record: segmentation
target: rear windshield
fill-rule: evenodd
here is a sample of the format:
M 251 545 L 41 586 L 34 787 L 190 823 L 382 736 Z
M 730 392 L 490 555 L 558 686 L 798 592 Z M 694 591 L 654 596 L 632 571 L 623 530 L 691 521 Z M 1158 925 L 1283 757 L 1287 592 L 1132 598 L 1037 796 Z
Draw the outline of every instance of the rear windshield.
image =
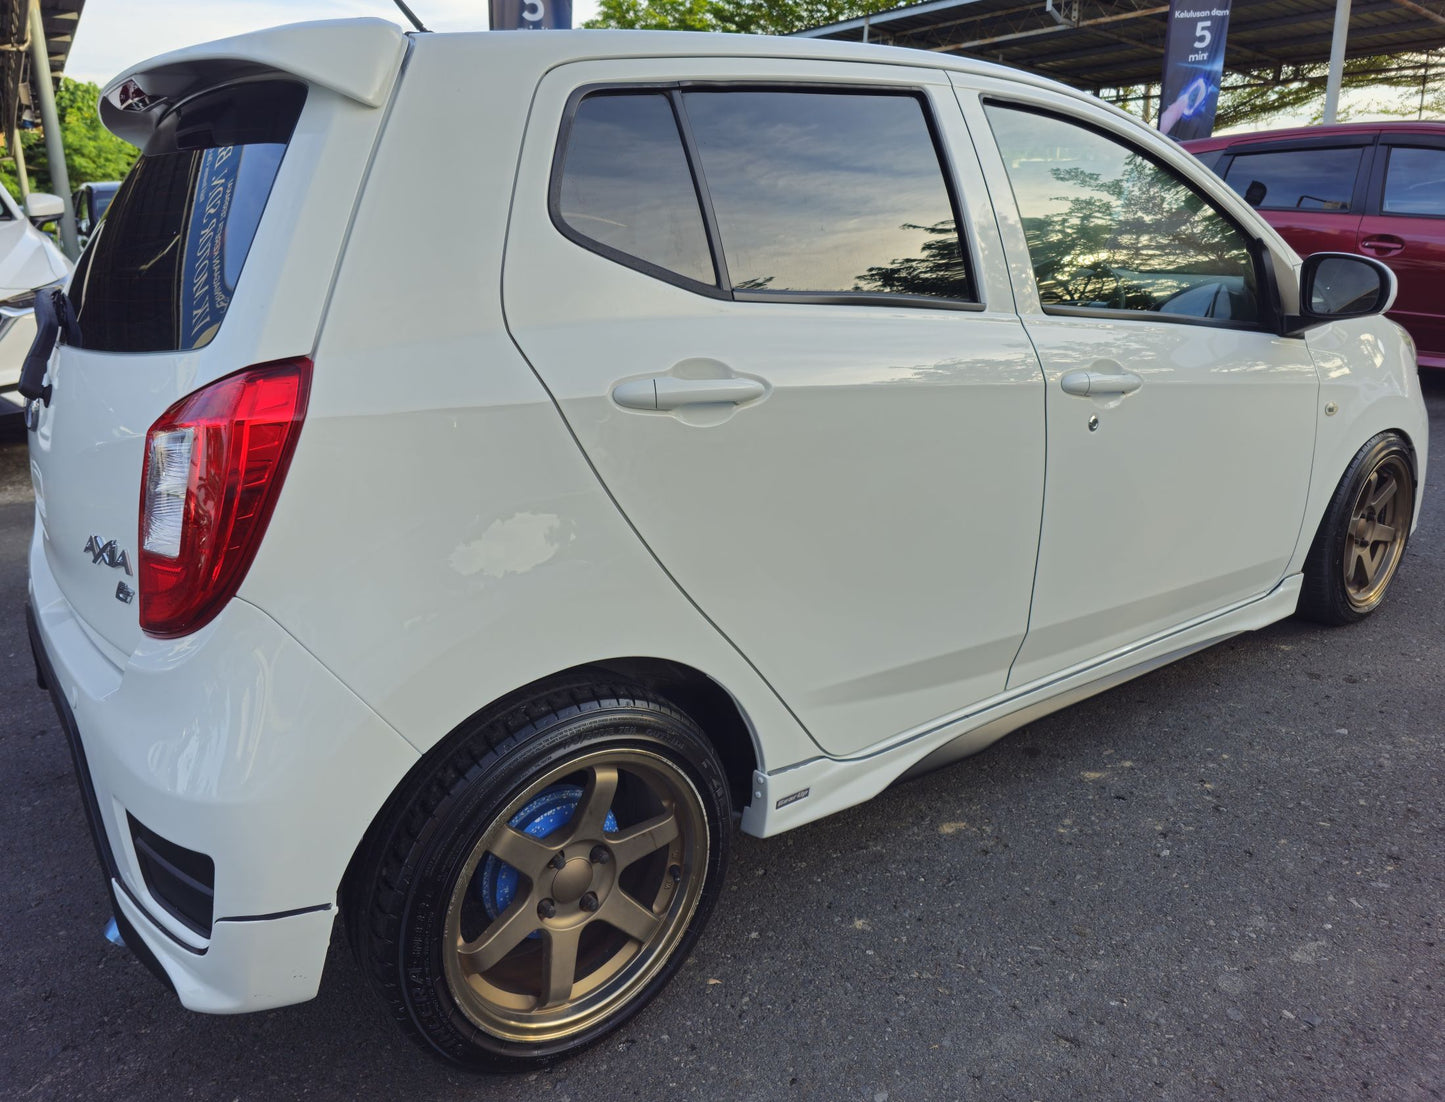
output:
M 137 353 L 189 350 L 204 346 L 215 337 L 231 301 L 306 93 L 304 87 L 290 83 L 264 82 L 225 89 L 196 98 L 171 111 L 120 188 L 77 265 L 69 292 L 79 331 L 75 345 L 97 351 Z

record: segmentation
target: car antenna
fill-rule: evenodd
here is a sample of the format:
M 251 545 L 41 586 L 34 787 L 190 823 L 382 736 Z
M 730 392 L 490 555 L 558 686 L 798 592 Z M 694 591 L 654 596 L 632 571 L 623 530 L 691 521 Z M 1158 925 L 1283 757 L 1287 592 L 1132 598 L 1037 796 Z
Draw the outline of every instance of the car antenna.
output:
M 418 32 L 429 33 L 426 28 L 404 0 L 394 0 L 396 5 L 416 29 Z

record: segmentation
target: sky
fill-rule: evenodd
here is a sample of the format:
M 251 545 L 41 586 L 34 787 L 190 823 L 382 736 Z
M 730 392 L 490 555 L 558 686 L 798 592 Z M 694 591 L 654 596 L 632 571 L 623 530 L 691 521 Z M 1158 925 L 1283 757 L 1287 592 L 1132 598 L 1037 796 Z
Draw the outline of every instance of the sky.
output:
M 65 72 L 68 77 L 104 85 L 110 78 L 137 61 L 184 46 L 280 24 L 318 19 L 376 16 L 409 26 L 391 0 L 87 0 Z M 408 0 L 409 5 L 428 28 L 442 31 L 487 29 L 488 0 Z M 596 0 L 573 0 L 574 26 L 596 14 Z
M 130 65 L 176 48 L 275 25 L 317 19 L 376 16 L 405 25 L 404 18 L 391 0 L 87 0 L 65 72 L 69 77 L 102 85 Z M 407 0 L 427 27 L 440 31 L 487 29 L 488 0 Z M 1386 117 L 1371 109 L 1375 101 L 1405 94 L 1367 89 L 1347 91 L 1341 101 L 1354 121 Z M 573 18 L 575 27 L 596 14 L 597 0 L 573 0 Z M 1310 121 L 1308 109 L 1270 120 L 1272 126 L 1298 125 Z M 1259 122 L 1237 129 L 1254 130 Z

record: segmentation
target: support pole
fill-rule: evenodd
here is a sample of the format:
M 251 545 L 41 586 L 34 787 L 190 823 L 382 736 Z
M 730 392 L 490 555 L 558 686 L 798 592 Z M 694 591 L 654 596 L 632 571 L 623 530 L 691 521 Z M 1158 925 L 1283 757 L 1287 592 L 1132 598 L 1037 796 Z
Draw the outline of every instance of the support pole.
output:
M 8 133 L 6 137 L 7 146 L 10 150 L 15 161 L 16 175 L 20 193 L 18 200 L 22 207 L 26 204 L 30 190 L 30 184 L 22 147 L 21 148 L 18 129 L 12 128 Z
M 38 0 L 29 0 L 31 52 L 31 91 L 40 109 L 52 187 L 64 204 L 60 223 L 61 246 L 65 254 L 73 261 L 79 256 L 78 237 L 64 152 L 63 137 L 56 107 L 46 36 Z
M 1328 74 L 1323 122 L 1327 126 L 1336 122 L 1341 88 L 1351 6 L 1351 0 L 1337 0 Z

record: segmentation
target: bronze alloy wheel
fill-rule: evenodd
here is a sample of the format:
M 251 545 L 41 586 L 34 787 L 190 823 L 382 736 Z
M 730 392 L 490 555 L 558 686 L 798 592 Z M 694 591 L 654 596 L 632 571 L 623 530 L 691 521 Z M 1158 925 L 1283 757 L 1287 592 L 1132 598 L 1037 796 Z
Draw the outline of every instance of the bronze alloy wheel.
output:
M 533 1044 L 559 1041 L 591 1029 L 644 988 L 673 954 L 697 907 L 711 844 L 704 804 L 692 782 L 667 758 L 644 749 L 610 748 L 587 753 L 559 764 L 529 783 L 483 831 L 453 884 L 444 925 L 443 963 L 447 985 L 457 1005 L 477 1027 L 505 1041 Z
M 1371 470 L 1356 496 L 1344 537 L 1343 576 L 1345 592 L 1351 608 L 1358 612 L 1367 612 L 1379 603 L 1401 560 L 1412 517 L 1414 493 L 1413 476 L 1403 455 L 1394 453 L 1386 456 Z
M 518 691 L 466 720 L 416 766 L 372 823 L 343 884 L 343 918 L 359 961 L 396 1021 L 425 1049 L 462 1066 L 490 1072 L 540 1066 L 598 1041 L 640 1012 L 683 966 L 721 892 L 730 845 L 731 780 L 708 733 L 685 711 L 650 688 L 589 669 Z
M 1395 432 L 1382 432 L 1371 438 L 1356 452 L 1329 500 L 1304 563 L 1298 610 L 1303 617 L 1327 624 L 1342 625 L 1357 622 L 1380 608 L 1404 555 L 1413 518 L 1415 493 L 1414 456 L 1407 440 Z

